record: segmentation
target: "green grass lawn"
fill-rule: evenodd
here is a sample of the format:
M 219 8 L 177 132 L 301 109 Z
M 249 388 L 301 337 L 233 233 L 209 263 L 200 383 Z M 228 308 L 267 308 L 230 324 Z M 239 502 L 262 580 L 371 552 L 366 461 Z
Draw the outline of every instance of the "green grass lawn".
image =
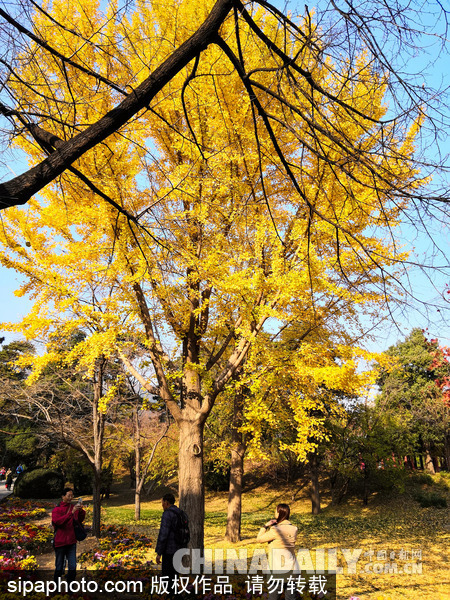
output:
M 299 528 L 297 547 L 307 549 L 314 563 L 317 549 L 323 549 L 328 556 L 328 549 L 337 548 L 338 565 L 344 567 L 344 572 L 337 577 L 338 600 L 346 600 L 353 595 L 363 600 L 448 600 L 450 596 L 450 574 L 448 553 L 450 545 L 450 521 L 448 508 L 431 507 L 422 508 L 410 493 L 389 497 L 378 495 L 372 497 L 368 507 L 363 507 L 360 500 L 349 500 L 335 507 L 325 505 L 319 516 L 310 515 L 310 501 L 304 496 L 292 501 L 293 489 L 285 487 L 275 490 L 267 485 L 243 494 L 242 541 L 234 545 L 223 541 L 226 521 L 227 493 L 208 493 L 206 503 L 205 548 L 247 548 L 248 552 L 260 547 L 255 538 L 260 526 L 273 515 L 276 504 L 284 501 L 291 505 L 291 519 Z M 161 514 L 160 498 L 143 502 L 139 524 L 134 521 L 134 507 L 131 495 L 128 503 L 121 504 L 115 499 L 105 503 L 103 518 L 106 524 L 125 525 L 148 534 L 156 540 Z M 341 549 L 361 552 L 354 574 L 349 573 Z M 450 502 L 448 487 L 443 478 L 436 477 L 439 492 Z

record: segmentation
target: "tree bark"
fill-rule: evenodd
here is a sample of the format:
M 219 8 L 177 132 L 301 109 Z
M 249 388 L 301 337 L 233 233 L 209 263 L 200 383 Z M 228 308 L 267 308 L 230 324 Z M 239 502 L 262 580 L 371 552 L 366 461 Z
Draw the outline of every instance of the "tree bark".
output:
M 232 429 L 232 438 L 229 490 L 227 512 L 227 523 L 225 537 L 226 540 L 234 543 L 241 540 L 242 489 L 242 485 L 244 469 L 244 458 L 246 447 L 243 434 L 239 429 L 242 425 L 243 417 L 243 392 L 240 391 L 235 394 Z
M 193 411 L 190 415 L 184 414 L 182 421 L 178 423 L 179 427 L 179 506 L 189 515 L 190 537 L 190 547 L 203 551 L 204 541 L 204 524 L 205 516 L 203 470 L 203 423 Z

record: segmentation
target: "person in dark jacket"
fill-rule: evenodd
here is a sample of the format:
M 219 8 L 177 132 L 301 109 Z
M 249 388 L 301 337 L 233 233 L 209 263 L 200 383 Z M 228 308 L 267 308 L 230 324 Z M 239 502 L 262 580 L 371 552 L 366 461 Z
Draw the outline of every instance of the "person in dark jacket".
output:
M 76 538 L 74 528 L 74 520 L 81 524 L 85 517 L 85 512 L 80 501 L 75 505 L 72 503 L 73 497 L 73 490 L 67 487 L 63 489 L 62 501 L 52 510 L 52 521 L 55 531 L 54 543 L 55 555 L 55 568 L 54 577 L 55 581 L 64 574 L 64 562 L 67 558 L 68 569 L 67 580 L 68 584 L 76 578 Z
M 176 532 L 178 527 L 179 519 L 178 515 L 181 510 L 175 504 L 175 498 L 173 494 L 169 493 L 163 496 L 162 501 L 163 514 L 161 520 L 160 529 L 155 550 L 157 555 L 156 560 L 157 564 L 162 564 L 161 573 L 163 577 L 168 577 L 169 585 L 169 592 L 173 591 L 172 587 L 174 578 L 176 572 L 173 563 L 173 557 L 175 553 L 180 547 L 176 539 Z
M 11 487 L 13 483 L 13 474 L 10 468 L 7 472 L 6 475 L 6 480 L 5 485 L 7 490 L 11 490 Z

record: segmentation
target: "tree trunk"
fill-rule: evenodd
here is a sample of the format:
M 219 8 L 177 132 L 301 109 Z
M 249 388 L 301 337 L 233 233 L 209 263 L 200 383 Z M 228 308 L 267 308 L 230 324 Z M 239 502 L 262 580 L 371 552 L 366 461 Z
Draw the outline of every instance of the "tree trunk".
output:
M 100 538 L 101 516 L 101 481 L 103 450 L 103 443 L 105 416 L 98 408 L 99 402 L 103 394 L 103 380 L 105 359 L 98 359 L 94 383 L 93 421 L 93 438 L 94 454 L 93 469 L 94 473 L 93 506 L 93 514 L 92 531 L 94 536 Z
M 447 471 L 450 471 L 450 435 L 446 435 L 444 439 L 444 453 L 445 467 Z
M 369 468 L 367 464 L 367 462 L 366 461 L 364 465 L 363 482 L 363 505 L 366 506 L 368 505 L 369 493 Z
M 100 537 L 101 517 L 101 494 L 100 490 L 101 486 L 101 469 L 99 473 L 94 466 L 93 496 L 93 507 L 92 528 L 92 532 L 94 536 L 98 538 Z
M 243 415 L 243 391 L 235 393 L 232 430 L 231 464 L 230 471 L 229 491 L 227 513 L 227 523 L 225 537 L 226 540 L 234 543 L 241 540 L 241 524 L 242 502 L 242 484 L 244 468 L 244 458 L 246 447 L 243 433 L 239 430 L 242 425 Z
M 141 493 L 143 480 L 141 483 L 141 451 L 140 428 L 139 415 L 137 406 L 135 406 L 133 410 L 134 438 L 135 464 L 135 520 L 140 520 L 141 512 Z
M 435 456 L 432 456 L 432 460 L 435 471 L 435 473 L 439 473 L 440 471 L 441 470 L 439 457 Z
M 136 521 L 139 521 L 141 517 L 141 491 L 140 487 L 136 486 L 135 493 L 135 513 L 134 517 Z
M 435 469 L 434 465 L 433 460 L 429 452 L 428 447 L 426 450 L 425 467 L 428 472 L 432 474 L 435 474 Z
M 311 483 L 311 492 L 312 514 L 319 514 L 321 509 L 320 506 L 320 499 L 319 476 L 319 461 L 318 456 L 316 452 L 309 454 L 310 479 Z
M 337 487 L 338 475 L 337 470 L 333 470 L 330 474 L 329 478 L 329 482 L 331 495 L 331 505 L 333 506 L 337 504 Z
M 179 427 L 179 505 L 188 515 L 190 527 L 190 547 L 203 551 L 204 539 L 204 520 L 205 516 L 203 472 L 203 425 L 195 411 L 189 411 L 187 406 L 183 411 L 183 419 L 178 423 Z

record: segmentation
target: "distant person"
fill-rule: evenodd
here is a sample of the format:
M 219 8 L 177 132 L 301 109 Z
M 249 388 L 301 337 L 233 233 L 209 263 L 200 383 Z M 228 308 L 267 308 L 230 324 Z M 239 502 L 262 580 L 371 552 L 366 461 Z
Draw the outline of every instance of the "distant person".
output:
M 289 521 L 290 513 L 290 506 L 281 502 L 277 507 L 275 513 L 275 518 L 268 521 L 260 530 L 257 536 L 257 542 L 269 542 L 269 566 L 276 579 L 276 571 L 288 574 L 294 569 L 296 563 L 295 550 L 295 544 L 298 530 L 296 526 Z M 276 600 L 282 596 L 276 589 L 269 593 L 268 600 Z M 297 594 L 286 589 L 285 592 L 285 600 L 293 600 Z
M 23 472 L 24 469 L 22 465 L 20 464 L 19 464 L 16 469 L 16 474 L 19 475 Z
M 6 469 L 5 467 L 1 467 L 0 470 L 0 481 L 1 481 L 5 480 L 6 476 Z
M 12 469 L 8 469 L 6 473 L 6 480 L 5 485 L 7 490 L 11 490 L 11 488 L 13 481 L 13 474 L 11 470 Z
M 67 486 L 63 491 L 62 500 L 52 511 L 52 523 L 55 532 L 54 539 L 55 561 L 55 568 L 54 577 L 55 581 L 64 574 L 65 566 L 65 560 L 67 560 L 68 570 L 67 577 L 68 584 L 76 579 L 76 544 L 77 542 L 74 529 L 74 521 L 76 521 L 81 525 L 85 517 L 85 512 L 82 506 L 81 498 L 76 504 L 73 504 L 73 490 Z
M 169 593 L 173 592 L 173 583 L 176 572 L 173 562 L 173 555 L 181 548 L 186 547 L 189 541 L 189 532 L 186 514 L 175 505 L 175 498 L 173 494 L 169 493 L 162 497 L 162 502 L 163 513 L 161 519 L 160 529 L 155 549 L 157 555 L 156 560 L 157 564 L 162 564 L 161 575 L 168 578 L 169 583 L 168 585 Z

